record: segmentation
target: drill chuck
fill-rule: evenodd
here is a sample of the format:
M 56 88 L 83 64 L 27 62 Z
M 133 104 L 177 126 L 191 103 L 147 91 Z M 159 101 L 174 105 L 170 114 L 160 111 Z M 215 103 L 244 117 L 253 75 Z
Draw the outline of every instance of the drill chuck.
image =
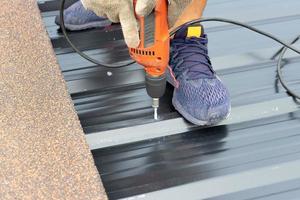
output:
M 164 74 L 160 76 L 155 77 L 148 74 L 146 74 L 146 89 L 149 96 L 153 98 L 159 98 L 163 96 L 165 92 L 166 86 L 166 75 Z
M 160 76 L 152 76 L 148 74 L 146 74 L 146 89 L 149 96 L 152 97 L 152 106 L 154 110 L 154 119 L 157 120 L 158 118 L 158 113 L 157 113 L 159 105 L 159 98 L 163 96 L 165 92 L 166 86 L 166 75 L 164 74 Z

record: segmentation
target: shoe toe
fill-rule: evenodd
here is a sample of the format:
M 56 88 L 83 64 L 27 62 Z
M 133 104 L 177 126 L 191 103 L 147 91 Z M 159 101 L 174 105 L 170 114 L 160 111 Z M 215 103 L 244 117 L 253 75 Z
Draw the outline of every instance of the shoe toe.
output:
M 65 24 L 78 25 L 82 25 L 86 23 L 91 21 L 100 20 L 101 18 L 94 14 L 92 11 L 88 10 L 85 9 L 82 4 L 81 1 L 78 1 L 65 10 L 64 11 L 64 20 Z M 55 19 L 55 23 L 58 25 L 60 25 L 60 18 L 58 15 Z
M 221 81 L 217 77 L 210 79 L 204 79 L 185 81 L 181 81 L 179 88 L 175 90 L 173 98 L 173 103 L 176 109 L 189 121 L 196 124 L 201 125 L 208 125 L 215 124 L 221 121 L 227 117 L 229 113 L 230 109 L 230 103 L 229 94 L 227 89 Z

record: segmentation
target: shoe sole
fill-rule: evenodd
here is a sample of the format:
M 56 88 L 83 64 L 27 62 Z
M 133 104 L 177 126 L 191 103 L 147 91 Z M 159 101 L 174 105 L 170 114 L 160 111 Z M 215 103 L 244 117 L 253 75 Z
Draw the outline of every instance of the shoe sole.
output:
M 224 118 L 220 118 L 214 121 L 206 121 L 200 120 L 194 117 L 188 113 L 184 110 L 182 105 L 176 100 L 175 101 L 174 94 L 175 96 L 175 92 L 174 90 L 172 101 L 172 103 L 176 110 L 188 121 L 196 125 L 202 126 L 215 125 L 222 121 L 226 119 L 230 116 L 231 110 L 231 105 L 230 105 L 228 113 Z
M 102 20 L 104 21 L 92 22 L 80 25 L 77 25 L 65 23 L 65 26 L 67 30 L 74 31 L 87 30 L 85 29 L 99 28 L 108 26 L 112 24 L 112 22 L 108 20 Z

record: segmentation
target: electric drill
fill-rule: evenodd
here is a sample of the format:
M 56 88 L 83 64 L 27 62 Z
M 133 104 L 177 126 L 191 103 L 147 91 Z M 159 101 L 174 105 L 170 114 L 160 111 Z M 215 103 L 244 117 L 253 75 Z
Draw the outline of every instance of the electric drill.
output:
M 158 119 L 157 112 L 159 105 L 159 98 L 163 96 L 165 91 L 166 85 L 166 70 L 168 65 L 169 59 L 169 51 L 170 45 L 169 40 L 168 19 L 167 21 L 168 13 L 167 14 L 168 6 L 168 0 L 157 0 L 155 8 L 149 16 L 143 17 L 136 16 L 140 26 L 140 45 L 136 48 L 130 48 L 129 51 L 131 57 L 138 63 L 145 67 L 144 68 L 146 73 L 145 77 L 146 89 L 148 94 L 152 99 L 152 106 L 154 110 L 154 119 Z M 137 1 L 138 0 L 134 0 L 134 9 Z

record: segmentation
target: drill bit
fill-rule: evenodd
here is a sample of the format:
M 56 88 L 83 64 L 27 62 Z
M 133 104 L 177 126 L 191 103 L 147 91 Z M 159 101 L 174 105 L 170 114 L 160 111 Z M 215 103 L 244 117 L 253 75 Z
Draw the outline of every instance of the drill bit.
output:
M 158 120 L 158 115 L 157 110 L 159 109 L 155 108 L 154 109 L 154 119 L 157 120 Z
M 152 98 L 152 106 L 154 110 L 154 119 L 157 120 L 158 120 L 158 112 L 159 102 L 159 98 Z

